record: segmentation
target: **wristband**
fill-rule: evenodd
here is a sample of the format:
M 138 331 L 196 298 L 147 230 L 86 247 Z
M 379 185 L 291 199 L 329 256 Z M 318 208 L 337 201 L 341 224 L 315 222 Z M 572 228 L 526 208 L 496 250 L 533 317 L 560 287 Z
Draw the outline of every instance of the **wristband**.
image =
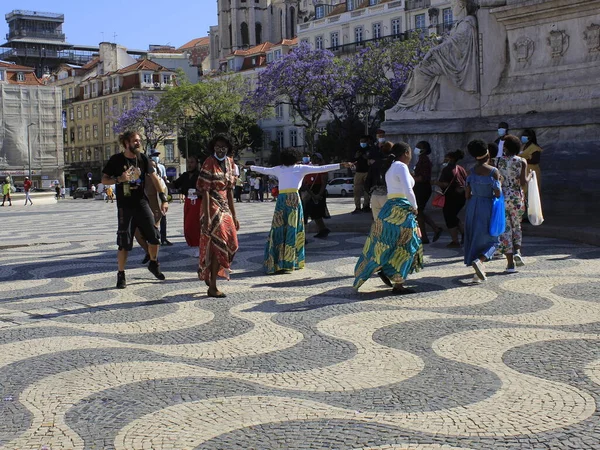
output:
M 160 192 L 159 195 L 159 197 L 162 203 L 167 203 L 168 201 L 167 197 L 164 192 Z

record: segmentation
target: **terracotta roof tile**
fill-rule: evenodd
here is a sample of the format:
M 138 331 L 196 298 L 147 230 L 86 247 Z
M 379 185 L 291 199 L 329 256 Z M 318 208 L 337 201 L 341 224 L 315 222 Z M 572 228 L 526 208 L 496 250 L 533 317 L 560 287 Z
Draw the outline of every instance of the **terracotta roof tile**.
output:
M 121 69 L 117 72 L 120 74 L 138 71 L 141 70 L 164 71 L 169 71 L 161 65 L 160 65 L 153 61 L 146 59 L 142 59 L 134 63 Z
M 192 40 L 178 48 L 177 50 L 185 50 L 190 49 L 194 47 L 200 46 L 204 46 L 209 45 L 210 41 L 210 37 L 200 37 L 202 38 L 197 38 Z
M 97 56 L 91 59 L 91 60 L 81 67 L 84 71 L 85 71 L 89 70 L 93 68 L 100 62 L 100 58 Z
M 25 66 L 8 63 L 1 61 L 0 62 L 0 67 L 22 71 L 29 71 L 33 72 L 35 69 L 32 67 Z

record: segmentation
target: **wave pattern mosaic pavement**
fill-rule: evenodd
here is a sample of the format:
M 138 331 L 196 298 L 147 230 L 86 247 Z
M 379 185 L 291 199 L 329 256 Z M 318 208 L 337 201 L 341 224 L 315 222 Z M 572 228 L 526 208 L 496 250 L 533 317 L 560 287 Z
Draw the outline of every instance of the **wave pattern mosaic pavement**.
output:
M 306 270 L 287 275 L 266 277 L 261 268 L 263 246 L 273 210 L 273 203 L 237 205 L 242 226 L 232 281 L 220 284 L 229 297 L 210 300 L 196 277 L 196 262 L 181 235 L 181 205 L 174 203 L 169 214 L 170 237 L 175 246 L 161 248 L 160 261 L 168 280 L 158 283 L 140 263 L 143 255 L 139 248 L 130 255 L 127 290 L 115 290 L 115 205 L 67 200 L 56 205 L 2 211 L 0 274 L 0 449 L 364 449 L 600 449 L 600 326 L 599 251 L 595 248 L 552 239 L 525 238 L 526 266 L 516 274 L 503 275 L 504 261 L 489 262 L 488 283 L 470 286 L 471 272 L 463 266 L 460 251 L 445 249 L 447 239 L 426 247 L 426 269 L 408 281 L 417 294 L 394 297 L 375 277 L 357 293 L 351 289 L 353 268 L 365 237 L 355 233 L 331 233 L 327 240 L 308 239 Z M 331 211 L 352 210 L 349 200 L 332 200 Z

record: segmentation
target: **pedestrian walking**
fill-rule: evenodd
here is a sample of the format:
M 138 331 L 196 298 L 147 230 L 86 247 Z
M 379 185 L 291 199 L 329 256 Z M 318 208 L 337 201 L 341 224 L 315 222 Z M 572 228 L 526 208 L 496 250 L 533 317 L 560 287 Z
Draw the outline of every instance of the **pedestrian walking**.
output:
M 505 232 L 499 237 L 499 252 L 506 257 L 507 262 L 506 273 L 516 272 L 515 266 L 520 267 L 524 265 L 524 260 L 521 255 L 522 241 L 522 233 L 521 222 L 525 212 L 525 201 L 523 187 L 527 185 L 532 176 L 528 171 L 526 159 L 517 156 L 522 145 L 518 137 L 511 135 L 507 135 L 504 140 L 504 155 L 493 160 L 500 173 L 502 182 L 502 191 L 505 199 L 506 217 L 506 223 Z
M 413 189 L 417 200 L 418 210 L 418 214 L 417 219 L 419 223 L 419 227 L 421 231 L 423 244 L 429 244 L 426 227 L 428 225 L 433 229 L 434 233 L 432 240 L 435 243 L 440 237 L 443 229 L 436 224 L 430 216 L 426 214 L 425 210 L 432 193 L 431 179 L 433 166 L 429 156 L 432 151 L 429 142 L 425 141 L 419 141 L 414 150 L 414 156 L 418 158 L 414 171 L 414 176 L 415 184 Z
M 5 206 L 5 201 L 8 200 L 9 204 L 8 206 L 12 206 L 11 195 L 11 186 L 10 177 L 6 177 L 3 184 L 2 188 L 3 198 L 2 204 L 0 206 Z
M 158 193 L 161 189 L 160 181 L 147 156 L 141 152 L 141 140 L 139 134 L 133 131 L 126 131 L 118 138 L 124 150 L 110 158 L 103 170 L 102 182 L 106 185 L 116 184 L 118 226 L 117 237 L 118 252 L 117 257 L 118 263 L 117 288 L 122 289 L 126 287 L 125 269 L 128 255 L 132 248 L 135 231 L 139 229 L 144 239 L 148 244 L 148 251 L 150 258 L 148 269 L 157 279 L 164 280 L 165 276 L 160 270 L 158 259 L 158 249 L 160 242 L 159 232 L 154 223 L 154 217 L 144 190 L 145 183 L 152 183 Z M 168 206 L 166 194 L 160 192 L 161 212 L 166 213 Z
M 55 185 L 56 200 L 58 201 L 60 198 L 60 194 L 61 190 L 60 185 L 56 184 L 58 185 Z
M 468 145 L 469 154 L 476 159 L 476 164 L 469 174 L 466 181 L 466 194 L 467 204 L 465 224 L 464 263 L 475 270 L 474 283 L 487 280 L 484 263 L 492 258 L 498 245 L 498 237 L 490 235 L 490 227 L 493 201 L 494 197 L 499 198 L 501 194 L 501 186 L 499 170 L 489 164 L 490 156 L 487 145 L 483 140 L 473 140 Z
M 351 214 L 356 214 L 362 211 L 367 212 L 371 211 L 369 194 L 365 188 L 365 183 L 369 169 L 369 165 L 368 161 L 370 136 L 366 135 L 360 138 L 359 146 L 361 146 L 356 153 L 354 162 L 355 166 L 354 183 L 354 197 L 355 209 Z M 362 208 L 361 205 L 361 198 L 364 198 Z
M 25 177 L 24 184 L 23 184 L 25 195 L 25 201 L 24 206 L 26 206 L 28 201 L 32 206 L 31 193 L 32 183 L 29 177 Z
M 114 203 L 114 191 L 112 185 L 108 185 L 106 189 L 106 202 L 107 204 L 110 200 L 111 203 Z
M 387 190 L 385 184 L 385 177 L 382 173 L 382 164 L 389 154 L 394 144 L 389 141 L 385 141 L 378 146 L 372 149 L 369 154 L 369 171 L 366 178 L 365 187 L 370 196 L 371 212 L 374 220 L 376 219 L 383 206 L 387 201 Z
M 172 183 L 172 186 L 184 195 L 183 226 L 185 239 L 188 246 L 195 249 L 194 257 L 199 257 L 200 228 L 201 199 L 198 195 L 197 187 L 196 189 L 199 173 L 199 162 L 198 157 L 194 155 L 190 155 L 186 160 L 187 167 L 184 173 Z
M 258 166 L 250 166 L 251 171 L 277 178 L 279 185 L 276 203 L 271 228 L 265 249 L 263 266 L 267 274 L 285 273 L 305 268 L 305 225 L 303 208 L 299 193 L 300 186 L 307 175 L 324 173 L 329 171 L 338 170 L 342 167 L 351 167 L 351 164 L 333 164 L 320 166 L 304 164 L 298 164 L 300 155 L 298 151 L 292 148 L 287 148 L 281 151 L 281 165 L 270 168 Z
M 200 220 L 201 227 L 200 242 L 200 252 L 198 276 L 200 280 L 204 280 L 208 287 L 207 296 L 221 298 L 227 296 L 217 289 L 217 278 L 221 277 L 229 280 L 231 263 L 238 249 L 237 231 L 239 230 L 239 223 L 237 219 L 233 197 L 233 187 L 235 182 L 234 161 L 228 156 L 233 150 L 230 141 L 223 136 L 216 136 L 210 141 L 208 150 L 212 154 L 205 161 L 198 176 L 197 189 L 201 193 L 202 201 Z
M 150 155 L 152 160 L 156 163 L 157 167 L 157 176 L 165 182 L 165 185 L 168 181 L 166 174 L 166 168 L 160 161 L 160 152 L 153 150 Z M 160 224 L 160 233 L 161 245 L 169 246 L 173 245 L 167 238 L 167 218 L 166 214 L 162 216 Z
M 378 273 L 379 277 L 387 286 L 392 287 L 392 293 L 401 295 L 415 292 L 404 285 L 408 275 L 421 270 L 423 266 L 423 249 L 417 219 L 417 201 L 413 190 L 414 180 L 410 173 L 408 166 L 412 157 L 410 145 L 401 141 L 392 147 L 391 154 L 387 155 L 381 167 L 381 173 L 385 178 L 388 199 L 383 206 L 371 228 L 370 233 L 355 267 L 354 288 L 358 290 L 374 273 Z
M 66 189 L 64 185 L 62 187 L 61 185 L 60 196 L 61 194 L 61 199 L 65 199 L 66 197 Z
M 302 183 L 301 196 L 304 212 L 304 220 L 306 225 L 311 218 L 315 223 L 318 231 L 314 238 L 324 239 L 329 235 L 330 231 L 326 226 L 323 219 L 330 217 L 327 206 L 327 193 L 326 189 L 327 185 L 328 177 L 325 172 L 320 172 L 307 174 Z M 323 164 L 323 156 L 319 153 L 315 153 L 311 158 L 311 164 L 314 166 L 319 166 Z

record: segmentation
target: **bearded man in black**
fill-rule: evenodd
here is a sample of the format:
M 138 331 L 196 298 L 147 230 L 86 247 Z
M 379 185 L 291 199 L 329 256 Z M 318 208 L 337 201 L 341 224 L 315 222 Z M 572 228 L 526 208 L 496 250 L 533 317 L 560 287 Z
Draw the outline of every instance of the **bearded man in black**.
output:
M 141 152 L 141 140 L 138 133 L 131 131 L 127 131 L 118 137 L 123 148 L 123 152 L 112 156 L 104 167 L 102 181 L 104 185 L 116 185 L 116 192 L 118 216 L 117 244 L 118 248 L 118 263 L 117 288 L 122 289 L 126 287 L 125 269 L 128 253 L 132 249 L 135 232 L 137 228 L 148 243 L 148 251 L 150 258 L 148 269 L 157 279 L 164 280 L 165 276 L 161 272 L 157 259 L 160 242 L 160 234 L 155 224 L 155 219 L 144 190 L 144 185 L 147 181 L 153 184 L 160 196 L 162 214 L 166 214 L 168 206 L 166 195 L 162 191 L 159 179 L 154 168 L 145 154 Z

